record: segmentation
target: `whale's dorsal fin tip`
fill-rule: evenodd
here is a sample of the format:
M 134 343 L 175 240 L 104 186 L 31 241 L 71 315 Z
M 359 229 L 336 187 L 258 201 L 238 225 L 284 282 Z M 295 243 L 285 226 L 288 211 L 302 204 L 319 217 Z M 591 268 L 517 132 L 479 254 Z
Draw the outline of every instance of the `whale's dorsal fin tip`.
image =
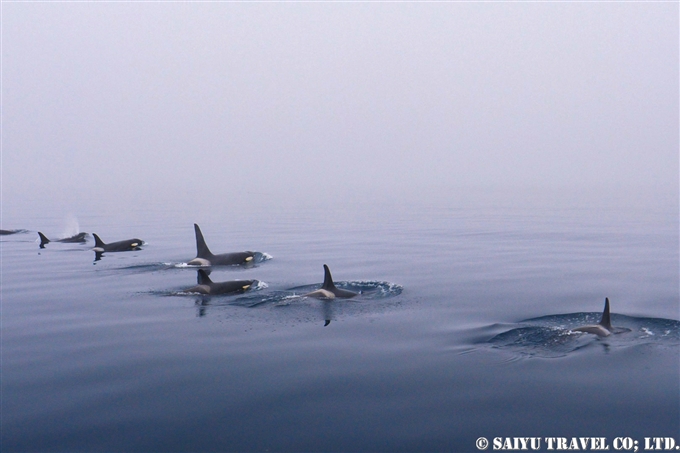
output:
M 100 238 L 97 234 L 93 233 L 93 235 L 95 242 L 95 247 L 104 247 L 105 245 L 105 244 Z
M 610 313 L 610 306 L 609 299 L 605 297 L 605 304 L 601 319 L 599 324 L 608 330 L 612 329 Z
M 51 242 L 42 232 L 38 232 L 41 241 L 41 245 L 47 244 L 47 243 Z
M 194 225 L 195 229 L 196 240 L 197 252 L 197 258 L 208 258 L 213 256 L 208 247 L 203 236 L 199 226 L 195 223 Z
M 322 287 L 322 289 L 329 290 L 335 289 L 335 287 L 331 274 L 329 267 L 325 264 L 323 265 L 324 269 L 324 281 Z

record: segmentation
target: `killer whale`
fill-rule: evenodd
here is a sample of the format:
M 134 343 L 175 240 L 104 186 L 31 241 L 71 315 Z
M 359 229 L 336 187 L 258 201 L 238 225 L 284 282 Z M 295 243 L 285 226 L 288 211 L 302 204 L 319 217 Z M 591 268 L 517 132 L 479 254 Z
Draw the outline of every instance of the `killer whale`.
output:
M 87 233 L 80 233 L 70 237 L 55 240 L 51 240 L 46 237 L 42 232 L 38 232 L 39 237 L 41 241 L 40 248 L 44 248 L 45 245 L 51 242 L 74 243 L 85 243 L 86 241 Z
M 630 331 L 630 329 L 619 327 L 613 327 L 611 323 L 610 308 L 610 303 L 608 298 L 605 298 L 605 303 L 604 308 L 600 322 L 598 324 L 586 325 L 570 329 L 573 331 L 594 334 L 601 337 L 607 337 L 613 333 L 615 334 Z
M 99 253 L 108 252 L 116 252 L 125 251 L 140 250 L 140 246 L 144 243 L 142 240 L 137 238 L 120 241 L 109 243 L 104 243 L 101 239 L 97 234 L 93 233 L 95 244 L 94 251 Z
M 303 296 L 321 299 L 350 298 L 355 297 L 358 293 L 348 290 L 338 289 L 334 284 L 330 270 L 328 266 L 324 263 L 324 281 L 320 289 L 304 294 Z
M 0 229 L 0 235 L 10 235 L 18 233 L 26 232 L 26 230 L 8 230 Z
M 208 275 L 203 269 L 199 269 L 197 277 L 197 285 L 188 289 L 183 291 L 189 293 L 199 293 L 208 295 L 229 294 L 241 293 L 252 287 L 257 281 L 255 280 L 239 280 L 220 282 L 213 282 Z
M 206 244 L 205 240 L 199 226 L 194 223 L 195 234 L 196 238 L 197 256 L 186 264 L 191 265 L 205 266 L 222 265 L 242 265 L 249 264 L 254 261 L 255 252 L 250 251 L 220 254 L 216 255 L 211 252 Z

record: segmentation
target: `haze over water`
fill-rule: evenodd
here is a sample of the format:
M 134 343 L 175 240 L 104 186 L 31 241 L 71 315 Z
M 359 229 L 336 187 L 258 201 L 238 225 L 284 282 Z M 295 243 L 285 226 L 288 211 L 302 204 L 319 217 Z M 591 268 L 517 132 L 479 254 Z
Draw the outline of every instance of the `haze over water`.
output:
M 571 3 L 483 4 L 361 3 L 357 4 L 261 3 L 8 3 L 3 4 L 3 205 L 39 203 L 77 212 L 86 199 L 119 202 L 121 206 L 171 205 L 177 197 L 225 203 L 236 197 L 256 202 L 268 198 L 360 200 L 374 194 L 427 196 L 465 187 L 528 187 L 540 192 L 545 188 L 596 193 L 603 188 L 632 188 L 677 196 L 678 52 L 677 5 L 670 3 Z

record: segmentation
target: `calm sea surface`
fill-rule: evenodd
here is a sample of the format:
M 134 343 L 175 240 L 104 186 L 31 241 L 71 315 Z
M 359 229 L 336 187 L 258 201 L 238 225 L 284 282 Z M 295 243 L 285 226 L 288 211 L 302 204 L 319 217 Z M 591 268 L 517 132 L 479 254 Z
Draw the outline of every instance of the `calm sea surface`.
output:
M 643 437 L 668 436 L 680 441 L 680 408 L 678 207 L 518 207 L 366 202 L 331 204 L 332 208 L 187 208 L 183 206 L 77 213 L 75 218 L 56 209 L 4 211 L 2 228 L 29 231 L 0 237 L 2 256 L 2 451 L 449 451 L 474 452 L 476 439 L 505 436 L 606 437 L 610 445 L 618 435 L 644 442 Z M 207 297 L 180 293 L 196 284 L 197 270 L 182 264 L 195 256 L 194 222 L 199 224 L 213 253 L 254 250 L 273 257 L 250 268 L 212 268 L 212 280 L 257 279 L 264 284 L 244 295 Z M 86 244 L 51 243 L 39 249 L 37 230 L 57 239 L 81 231 L 99 234 L 106 243 L 136 237 L 147 242 L 141 251 L 106 253 L 96 262 L 91 236 Z M 329 265 L 338 284 L 369 289 L 355 299 L 327 301 L 296 297 L 294 288 L 321 283 L 324 263 Z M 632 331 L 603 338 L 568 331 L 580 323 L 597 322 L 606 296 L 612 301 L 613 323 Z

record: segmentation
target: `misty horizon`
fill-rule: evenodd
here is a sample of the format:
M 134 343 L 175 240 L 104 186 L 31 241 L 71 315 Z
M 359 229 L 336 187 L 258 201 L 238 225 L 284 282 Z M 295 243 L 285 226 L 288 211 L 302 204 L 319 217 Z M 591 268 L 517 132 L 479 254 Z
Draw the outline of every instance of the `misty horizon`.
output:
M 443 196 L 466 199 L 465 188 L 569 192 L 644 192 L 678 198 L 678 5 L 673 3 L 339 3 L 189 3 L 4 3 L 2 36 L 3 90 L 2 198 L 5 208 L 29 203 L 64 204 L 64 209 L 77 210 L 83 199 L 125 204 L 239 198 L 242 203 L 268 203 L 289 198 L 300 201 Z

